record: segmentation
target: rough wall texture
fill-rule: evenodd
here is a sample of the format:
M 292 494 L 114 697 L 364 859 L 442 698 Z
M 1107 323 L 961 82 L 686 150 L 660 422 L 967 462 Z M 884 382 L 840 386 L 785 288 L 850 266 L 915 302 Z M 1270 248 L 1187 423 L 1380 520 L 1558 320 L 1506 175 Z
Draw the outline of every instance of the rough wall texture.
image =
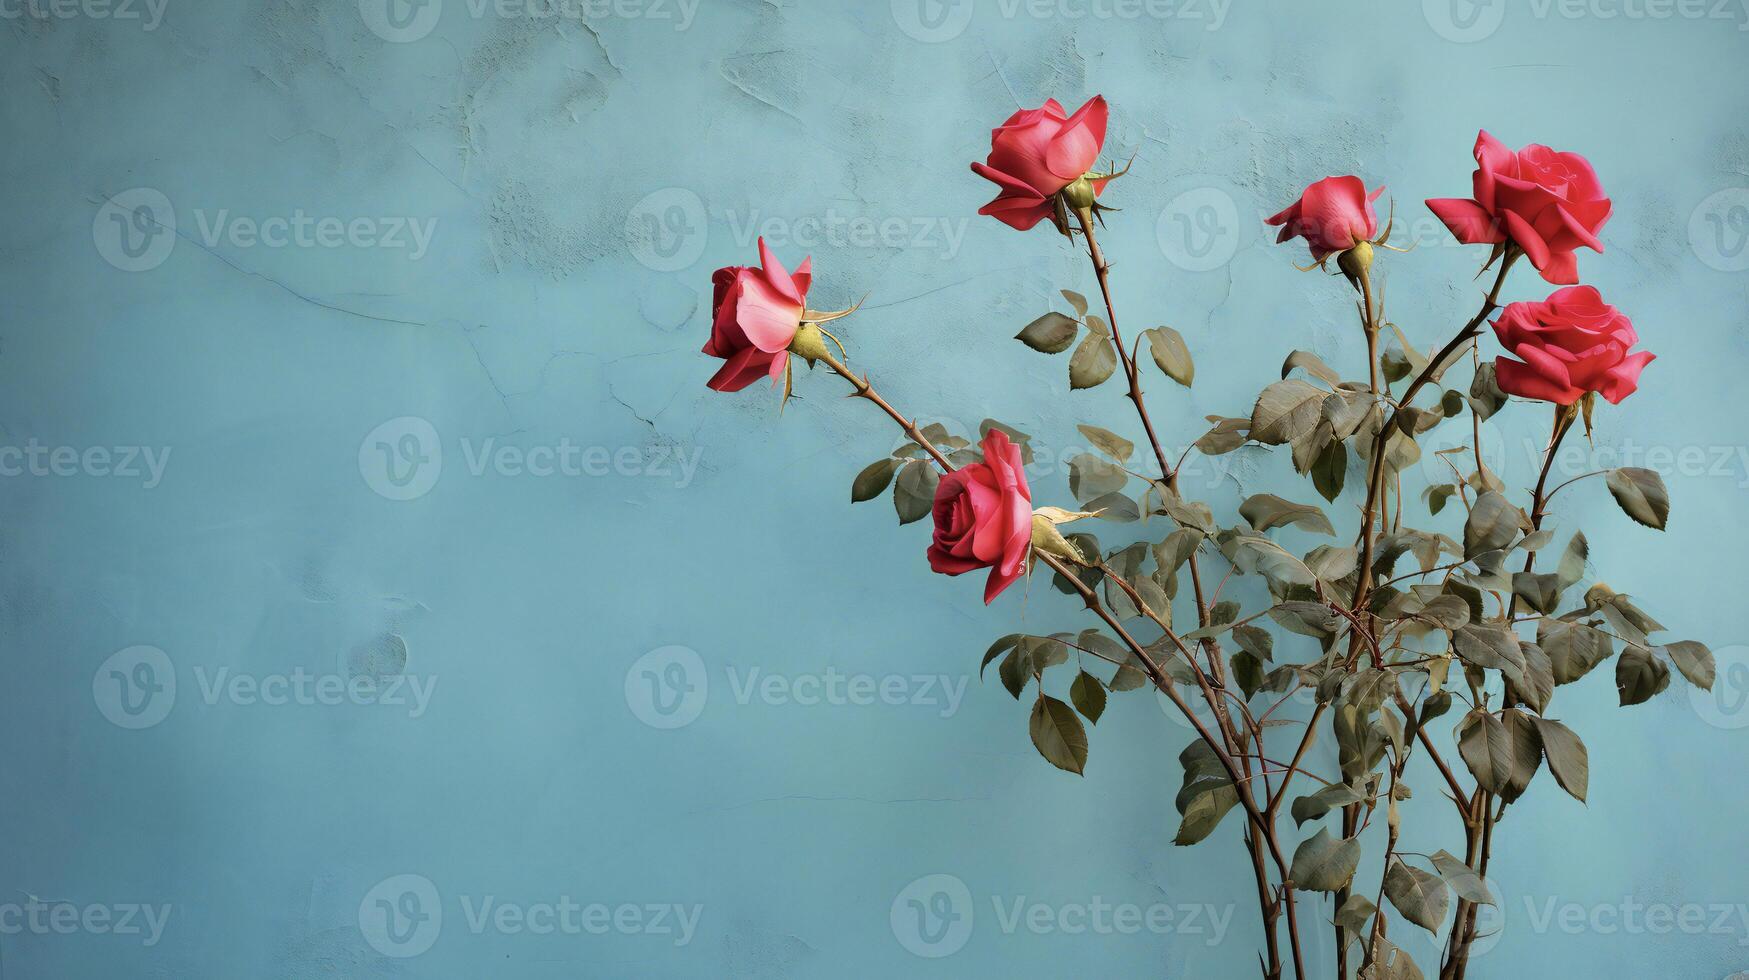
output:
M 1475 308 L 1477 252 L 1452 246 L 1418 202 L 1467 191 L 1475 130 L 1587 152 L 1618 202 L 1605 253 L 1582 263 L 1659 354 L 1630 410 L 1604 413 L 1596 440 L 1667 472 L 1678 515 L 1661 537 L 1627 525 L 1595 483 L 1564 498 L 1556 519 L 1584 526 L 1612 585 L 1721 652 L 1721 695 L 1708 702 L 1680 689 L 1621 713 L 1605 676 L 1562 692 L 1565 716 L 1592 748 L 1591 806 L 1535 789 L 1501 830 L 1502 929 L 1473 976 L 1721 977 L 1749 963 L 1742 839 L 1749 655 L 1734 615 L 1749 444 L 1737 405 L 1749 295 L 1749 13 L 1737 4 L 1298 3 L 1251 0 L 701 0 L 133 0 L 0 7 L 0 174 L 9 197 L 0 237 L 0 464 L 0 839 L 0 973 L 7 977 L 1244 976 L 1256 966 L 1257 928 L 1230 821 L 1207 848 L 1169 847 L 1184 727 L 1140 693 L 1117 700 L 1097 729 L 1085 780 L 1050 769 L 1026 742 L 1025 709 L 975 675 L 978 653 L 1021 615 L 1038 632 L 1079 622 L 1043 585 L 983 609 L 976 582 L 928 576 L 918 527 L 896 531 L 885 504 L 844 507 L 850 477 L 893 442 L 881 420 L 816 374 L 781 417 L 767 393 L 708 394 L 702 343 L 713 267 L 748 261 L 762 232 L 791 265 L 812 253 L 817 307 L 867 303 L 843 334 L 895 403 L 961 428 L 993 415 L 1030 430 L 1060 463 L 1081 420 L 1129 431 L 1114 389 L 1068 399 L 1060 366 L 1007 339 L 1065 287 L 1091 289 L 1083 258 L 1043 229 L 1023 236 L 973 214 L 990 190 L 965 167 L 1016 103 L 1110 97 L 1113 150 L 1136 157 L 1108 233 L 1121 311 L 1132 326 L 1175 325 L 1199 359 L 1196 389 L 1153 386 L 1170 443 L 1194 439 L 1205 413 L 1235 413 L 1295 346 L 1347 365 L 1362 356 L 1341 281 L 1296 273 L 1258 224 L 1312 178 L 1349 171 L 1389 186 L 1418 251 L 1388 258 L 1391 317 L 1424 345 Z M 1302 494 L 1277 460 L 1241 455 L 1194 474 L 1228 520 L 1242 491 Z M 29 924 L 34 897 L 80 910 L 170 906 L 160 933 Z M 1496 470 L 1522 484 L 1538 434 L 1527 413 L 1486 433 Z M 1415 782 L 1428 852 L 1454 840 L 1430 777 Z M 1032 474 L 1043 495 L 1063 496 L 1062 470 L 1044 462 Z M 1401 923 L 1392 935 L 1419 956 L 1432 944 Z

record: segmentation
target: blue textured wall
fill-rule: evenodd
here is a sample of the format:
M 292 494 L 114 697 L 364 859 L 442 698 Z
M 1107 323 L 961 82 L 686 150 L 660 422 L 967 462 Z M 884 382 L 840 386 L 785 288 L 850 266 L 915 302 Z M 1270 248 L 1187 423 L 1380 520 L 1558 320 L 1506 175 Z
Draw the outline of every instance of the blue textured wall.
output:
M 975 676 L 978 654 L 999 633 L 1080 625 L 1073 606 L 1041 585 L 982 608 L 978 581 L 928 575 L 921 527 L 896 528 L 887 503 L 846 507 L 850 477 L 894 442 L 882 419 L 817 373 L 783 413 L 763 387 L 729 397 L 704 390 L 709 270 L 748 260 L 762 231 L 790 264 L 813 254 L 816 307 L 868 303 L 843 331 L 856 360 L 905 409 L 967 427 L 992 414 L 1026 429 L 1060 463 L 1084 420 L 1135 434 L 1115 387 L 1068 399 L 1062 366 L 1008 339 L 1063 287 L 1092 288 L 1083 257 L 1043 229 L 1024 236 L 974 214 L 991 189 L 966 169 L 1016 102 L 1112 100 L 1111 149 L 1137 161 L 1108 196 L 1118 309 L 1129 328 L 1173 324 L 1199 359 L 1196 389 L 1151 385 L 1168 443 L 1194 439 L 1206 413 L 1239 413 L 1294 346 L 1355 371 L 1362 354 L 1342 281 L 1297 273 L 1258 225 L 1310 179 L 1348 171 L 1387 185 L 1420 248 L 1387 262 L 1389 314 L 1420 344 L 1441 340 L 1476 307 L 1478 251 L 1452 246 L 1418 201 L 1467 193 L 1475 131 L 1587 153 L 1617 201 L 1604 255 L 1581 254 L 1582 273 L 1632 316 L 1659 358 L 1626 408 L 1600 414 L 1598 451 L 1628 445 L 1669 477 L 1677 515 L 1662 536 L 1628 524 L 1595 480 L 1562 494 L 1555 520 L 1585 529 L 1610 584 L 1722 658 L 1717 699 L 1674 688 L 1642 708 L 1617 710 L 1606 670 L 1560 692 L 1556 711 L 1585 737 L 1595 770 L 1588 808 L 1541 779 L 1502 825 L 1496 875 L 1506 922 L 1474 976 L 1719 977 L 1749 965 L 1749 888 L 1743 879 L 1749 674 L 1738 604 L 1749 442 L 1739 409 L 1749 275 L 1749 14 L 1739 2 L 1328 3 L 926 0 L 532 2 L 333 0 L 6 0 L 1 4 L 0 277 L 0 739 L 0 973 L 7 977 L 1246 976 L 1255 968 L 1256 917 L 1232 819 L 1205 848 L 1169 847 L 1184 728 L 1141 692 L 1119 698 L 1097 728 L 1085 780 L 1051 769 L 1026 741 L 1026 708 Z M 1194 477 L 1228 521 L 1243 492 L 1310 496 L 1277 459 L 1238 454 Z M 1524 485 L 1543 415 L 1525 407 L 1487 431 L 1497 469 Z M 1457 830 L 1420 763 L 1407 849 L 1456 847 Z M 1040 499 L 1068 502 L 1059 464 L 1032 471 Z M 1432 944 L 1401 922 L 1392 935 L 1426 961 Z M 1508 296 L 1540 299 L 1546 286 L 1520 271 Z

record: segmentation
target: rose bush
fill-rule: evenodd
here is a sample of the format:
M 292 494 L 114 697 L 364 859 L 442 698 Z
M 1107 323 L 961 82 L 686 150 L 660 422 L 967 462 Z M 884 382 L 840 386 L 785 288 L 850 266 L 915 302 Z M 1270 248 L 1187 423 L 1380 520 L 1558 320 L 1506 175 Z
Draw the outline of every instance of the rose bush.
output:
M 851 481 L 853 503 L 890 495 L 901 524 L 934 517 L 928 564 L 948 576 L 986 569 L 985 603 L 1038 569 L 1096 621 L 1077 632 L 1002 635 L 981 659 L 1016 700 L 1031 694 L 1029 737 L 1050 764 L 1079 775 L 1089 762 L 1089 733 L 1117 694 L 1148 687 L 1174 706 L 1197 736 L 1180 752 L 1177 846 L 1208 840 L 1233 812 L 1260 904 L 1263 976 L 1313 979 L 1301 926 L 1330 927 L 1337 978 L 1423 980 L 1422 970 L 1398 943 L 1406 927 L 1441 936 L 1440 980 L 1465 980 L 1482 906 L 1499 900 L 1486 886 L 1500 819 L 1545 768 L 1558 789 L 1585 802 L 1592 762 L 1580 736 L 1554 715 L 1555 694 L 1611 659 L 1620 704 L 1646 703 L 1679 676 L 1702 689 L 1713 684 L 1714 659 L 1703 643 L 1659 637 L 1665 628 L 1627 596 L 1592 581 L 1586 535 L 1574 529 L 1552 570 L 1538 571 L 1539 552 L 1554 549 L 1555 496 L 1599 474 L 1628 518 L 1662 530 L 1670 498 L 1657 472 L 1627 466 L 1550 484 L 1563 439 L 1598 406 L 1633 394 L 1647 362 L 1631 323 L 1591 286 L 1569 286 L 1540 301 L 1500 302 L 1521 257 L 1556 282 L 1576 277 L 1575 247 L 1593 247 L 1610 207 L 1584 158 L 1533 145 L 1514 154 L 1484 132 L 1476 144 L 1475 199 L 1427 202 L 1461 241 L 1493 245 L 1481 268 L 1494 278 L 1480 309 L 1437 349 L 1420 350 L 1386 318 L 1373 264 L 1386 240 L 1364 182 L 1350 175 L 1321 179 L 1269 220 L 1283 241 L 1303 237 L 1320 267 L 1333 257 L 1354 290 L 1339 301 L 1358 313 L 1366 358 L 1342 371 L 1306 349 L 1289 352 L 1275 380 L 1178 452 L 1168 451 L 1145 398 L 1143 349 L 1165 377 L 1188 389 L 1197 374 L 1184 336 L 1162 325 L 1126 341 L 1116 315 L 1095 195 L 1119 174 L 1091 172 L 1105 137 L 1107 107 L 1098 97 L 1068 117 L 1054 100 L 995 129 L 989 162 L 972 167 L 1003 190 L 982 212 L 1023 230 L 1050 216 L 1058 233 L 1085 246 L 1104 316 L 1079 291 L 1062 289 L 1069 312 L 1045 311 L 1015 337 L 1043 355 L 1065 355 L 1072 393 L 1119 379 L 1134 415 L 1129 435 L 1087 423 L 1076 427 L 1093 449 L 1068 460 L 1067 491 L 1078 507 L 1033 506 L 1026 433 L 988 418 L 973 436 L 918 422 L 889 403 L 821 323 L 849 315 L 807 310 L 808 264 L 791 277 L 760 242 L 761 267 L 719 270 L 708 353 L 730 360 L 709 383 L 726 391 L 791 371 L 790 355 L 827 367 L 900 427 L 907 438 Z M 1178 476 L 1192 453 L 1214 456 L 1274 448 L 1331 508 L 1260 492 L 1222 509 L 1185 497 Z M 1480 421 L 1511 406 L 1509 395 L 1555 403 L 1540 472 L 1517 491 L 1480 461 Z M 1443 424 L 1460 434 L 1428 467 L 1420 440 Z M 1504 355 L 1479 363 L 1489 318 Z M 1357 884 L 1363 850 L 1371 844 L 1377 880 Z M 1464 385 L 1447 378 L 1474 351 L 1478 368 Z M 1409 818 L 1398 804 L 1412 796 L 1434 800 Z M 1352 513 L 1352 544 L 1331 540 Z M 1057 526 L 1082 521 L 1099 530 L 1064 534 Z M 1449 801 L 1448 823 L 1421 822 Z M 1297 845 L 1280 827 L 1283 810 L 1292 815 Z M 1426 488 L 1409 485 L 1417 474 L 1438 474 Z M 1320 738 L 1336 747 L 1312 757 Z

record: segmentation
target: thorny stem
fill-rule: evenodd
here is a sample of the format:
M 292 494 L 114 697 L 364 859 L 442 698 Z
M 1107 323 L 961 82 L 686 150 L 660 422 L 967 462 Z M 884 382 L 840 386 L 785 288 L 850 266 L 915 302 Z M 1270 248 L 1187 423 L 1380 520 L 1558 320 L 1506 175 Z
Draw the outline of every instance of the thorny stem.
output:
M 1302 980 L 1309 980 L 1300 956 L 1296 910 L 1288 865 L 1272 822 L 1266 820 L 1250 790 L 1246 772 L 1242 772 L 1222 738 L 1218 739 L 1196 715 L 1147 647 L 1140 643 L 1064 560 L 1039 550 L 1032 554 L 1064 578 L 1087 606 L 1136 655 L 1153 684 L 1172 701 L 1204 742 L 1212 748 L 1233 785 L 1239 802 L 1246 812 L 1248 847 L 1259 861 L 1265 851 L 1282 878 L 1280 906 L 1285 909 L 1295 962 L 1295 975 Z M 856 376 L 843 362 L 827 353 L 821 358 L 833 371 L 854 385 L 856 397 L 864 398 L 881 409 L 947 473 L 955 469 L 944 453 L 934 446 L 914 423 L 878 394 L 866 378 Z M 1269 896 L 1270 887 L 1266 877 L 1258 890 L 1266 920 L 1273 922 L 1276 906 Z M 1168 629 L 1167 635 L 1186 657 L 1193 656 L 1182 640 Z M 1280 976 L 1279 953 L 1274 956 L 1272 976 Z
M 1533 533 L 1541 530 L 1548 500 L 1554 491 L 1545 492 L 1560 446 L 1577 419 L 1577 406 L 1556 406 L 1551 434 L 1540 473 L 1533 492 L 1530 519 Z M 1466 972 L 1470 947 L 1475 938 L 1476 909 L 1474 904 L 1460 898 L 1450 941 L 1447 967 L 1451 980 L 1462 980 Z M 1504 812 L 1507 804 L 1502 798 L 1497 811 L 1489 808 L 1494 796 L 1478 788 L 1482 832 L 1479 873 L 1485 874 L 1490 855 L 1494 825 Z M 1519 597 L 1514 594 L 1507 607 L 1507 622 L 1516 620 Z M 1523 570 L 1527 574 L 1534 569 L 1536 552 L 1527 552 Z M 1508 682 L 1503 706 L 1511 707 L 1517 699 Z
M 1076 209 L 1075 213 L 1104 301 L 1112 342 L 1128 387 L 1128 398 L 1132 402 L 1158 464 L 1165 488 L 1175 493 L 1183 455 L 1176 466 L 1170 461 L 1160 442 L 1143 398 L 1138 360 L 1124 343 L 1115 313 L 1109 279 L 1110 267 L 1098 242 L 1091 209 Z M 1247 831 L 1247 843 L 1257 881 L 1269 955 L 1264 971 L 1266 977 L 1279 977 L 1282 969 L 1275 926 L 1276 908 L 1269 900 L 1270 885 L 1264 859 L 1264 844 L 1278 851 L 1270 826 L 1268 842 L 1258 840 L 1255 831 Z M 1286 871 L 1283 867 L 1283 902 L 1286 906 L 1292 956 L 1297 977 L 1305 978 L 1291 884 L 1286 881 Z M 1210 604 L 1205 594 L 1197 554 L 1190 554 L 1188 563 L 1200 627 L 1209 625 Z M 1224 701 L 1210 692 L 1200 669 L 1197 674 L 1219 722 L 1229 750 L 1236 749 L 1239 742 Z M 1217 643 L 1212 640 L 1201 641 L 1217 686 L 1224 688 L 1226 678 Z M 1262 731 L 1253 723 L 1251 736 L 1261 742 Z M 1248 778 L 1251 768 L 1247 758 L 1244 762 Z M 1194 656 L 1187 651 L 1185 656 L 1194 663 Z

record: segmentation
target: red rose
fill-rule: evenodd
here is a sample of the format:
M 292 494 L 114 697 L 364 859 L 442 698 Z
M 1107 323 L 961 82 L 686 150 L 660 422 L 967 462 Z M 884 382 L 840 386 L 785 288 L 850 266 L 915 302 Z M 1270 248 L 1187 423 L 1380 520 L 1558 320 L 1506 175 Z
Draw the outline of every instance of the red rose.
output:
M 1032 512 L 1030 491 L 1022 467 L 1021 452 L 1002 431 L 992 428 L 982 440 L 983 462 L 971 464 L 942 477 L 933 502 L 934 536 L 926 555 L 933 570 L 951 576 L 987 567 L 991 569 L 984 593 L 987 604 L 1023 574 L 1031 548 Z
M 702 353 L 728 361 L 706 384 L 718 391 L 739 391 L 762 376 L 781 378 L 787 366 L 788 348 L 801 323 L 811 278 L 811 259 L 805 260 L 792 276 L 760 239 L 758 243 L 762 268 L 724 267 L 713 274 L 714 295 L 712 333 Z
M 1474 199 L 1429 199 L 1427 205 L 1460 241 L 1468 244 L 1512 242 L 1520 248 L 1549 283 L 1570 284 L 1578 281 L 1574 250 L 1583 245 L 1601 253 L 1604 248 L 1596 236 L 1611 215 L 1611 201 L 1605 196 L 1595 173 L 1585 157 L 1534 144 L 1514 153 L 1483 130 L 1473 150 L 1479 165 L 1473 176 Z
M 1541 302 L 1517 302 L 1507 306 L 1492 324 L 1502 345 L 1522 361 L 1500 356 L 1495 362 L 1499 388 L 1510 394 L 1570 406 L 1589 391 L 1595 391 L 1614 404 L 1636 391 L 1639 374 L 1656 356 L 1649 352 L 1627 353 L 1639 339 L 1629 319 L 1603 301 L 1597 290 L 1587 285 L 1562 288 Z
M 1095 96 L 1069 117 L 1054 98 L 1039 108 L 1018 111 L 992 133 L 992 148 L 986 163 L 972 163 L 972 170 L 1002 188 L 996 199 L 979 210 L 1020 230 L 1028 230 L 1052 213 L 1051 197 L 1090 171 L 1103 147 L 1109 112 L 1103 96 Z M 1107 180 L 1093 180 L 1095 194 L 1102 192 Z
M 1304 237 L 1310 246 L 1313 259 L 1322 262 L 1329 254 L 1347 251 L 1362 241 L 1370 241 L 1378 232 L 1378 223 L 1372 202 L 1384 191 L 1383 187 L 1367 192 L 1361 179 L 1354 176 L 1331 176 L 1311 184 L 1294 204 L 1266 220 L 1266 224 L 1283 226 L 1276 241 L 1284 242 L 1295 236 Z

